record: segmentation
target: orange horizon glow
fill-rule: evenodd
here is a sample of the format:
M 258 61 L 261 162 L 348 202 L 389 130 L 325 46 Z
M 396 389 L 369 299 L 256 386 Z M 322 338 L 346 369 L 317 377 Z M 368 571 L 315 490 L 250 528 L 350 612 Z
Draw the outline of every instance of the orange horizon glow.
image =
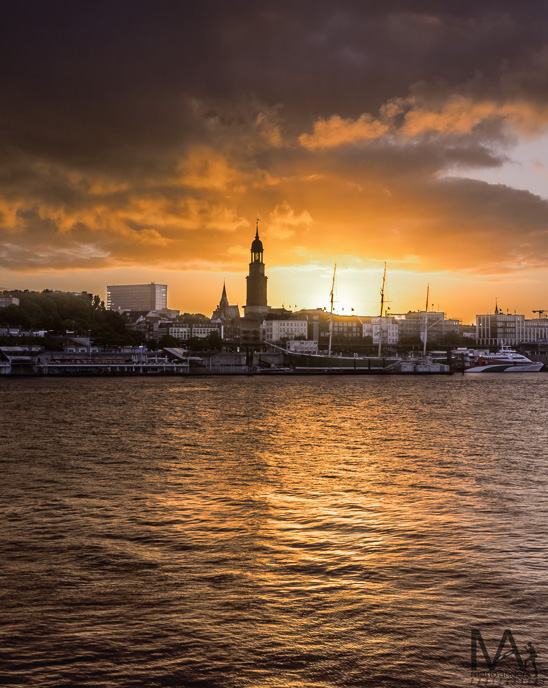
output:
M 464 324 L 475 324 L 475 315 L 493 312 L 496 300 L 501 310 L 520 313 L 528 317 L 537 317 L 531 312 L 546 305 L 540 297 L 531 297 L 531 291 L 539 293 L 548 276 L 546 271 L 537 271 L 529 283 L 516 278 L 509 280 L 507 276 L 475 278 L 454 273 L 423 274 L 394 269 L 388 263 L 385 296 L 385 306 L 391 315 L 425 309 L 426 285 L 430 284 L 429 308 L 442 311 L 450 318 L 457 318 Z M 239 305 L 242 316 L 245 303 L 245 279 L 247 272 L 229 271 L 216 272 L 206 271 L 143 270 L 132 268 L 115 270 L 95 271 L 50 271 L 36 274 L 26 273 L 16 279 L 0 272 L 0 290 L 26 289 L 40 291 L 47 288 L 68 291 L 89 291 L 106 299 L 106 284 L 163 283 L 168 284 L 168 306 L 184 312 L 202 313 L 209 317 L 219 302 L 225 281 L 230 304 Z M 268 261 L 268 246 L 265 246 L 266 273 L 268 277 L 268 303 L 273 307 L 284 307 L 292 311 L 320 308 L 329 309 L 333 266 L 315 264 L 278 267 L 270 267 Z M 365 268 L 347 267 L 338 263 L 334 299 L 334 312 L 344 315 L 379 316 L 383 264 Z
M 189 46 L 195 31 L 174 8 L 174 23 L 148 9 L 168 38 L 163 71 L 141 62 L 141 42 L 133 39 L 148 31 L 148 22 L 117 36 L 109 70 L 120 63 L 119 46 L 128 40 L 127 63 L 113 89 L 99 98 L 93 89 L 106 86 L 94 70 L 85 72 L 96 58 L 95 44 L 69 54 L 87 76 L 86 89 L 68 79 L 45 98 L 21 61 L 20 82 L 6 99 L 0 202 L 0 288 L 88 290 L 104 297 L 107 283 L 167 283 L 169 304 L 182 311 L 212 314 L 226 278 L 229 302 L 244 306 L 247 265 L 257 216 L 264 245 L 270 305 L 297 308 L 328 307 L 333 263 L 339 265 L 335 306 L 338 312 L 378 315 L 382 267 L 387 262 L 389 303 L 392 314 L 423 309 L 427 282 L 431 284 L 432 303 L 449 316 L 471 324 L 479 313 L 492 312 L 496 298 L 504 310 L 526 314 L 548 305 L 548 106 L 538 74 L 545 73 L 546 51 L 531 15 L 516 10 L 496 20 L 508 42 L 492 44 L 494 16 L 478 7 L 466 20 L 450 6 L 426 13 L 385 8 L 372 15 L 367 8 L 344 12 L 338 8 L 319 10 L 310 34 L 297 9 L 240 15 L 238 28 L 207 14 L 203 26 L 215 26 L 222 60 L 191 65 L 187 55 L 175 63 L 173 58 L 187 44 L 179 38 L 190 29 Z M 469 63 L 462 54 L 463 31 L 473 33 Z M 287 29 L 293 12 L 302 32 L 297 40 Z M 57 74 L 56 52 L 39 51 L 40 60 L 52 60 Z M 288 60 L 281 70 L 278 46 L 287 45 Z M 260 45 L 233 38 L 263 36 Z M 32 98 L 19 98 L 27 82 Z M 80 27 L 81 17 L 76 9 L 72 20 Z

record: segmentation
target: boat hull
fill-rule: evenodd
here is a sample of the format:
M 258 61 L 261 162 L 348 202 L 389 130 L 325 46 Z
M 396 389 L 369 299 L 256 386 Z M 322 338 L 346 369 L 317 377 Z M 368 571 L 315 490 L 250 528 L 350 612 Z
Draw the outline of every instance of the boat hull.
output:
M 493 363 L 493 364 L 474 366 L 463 371 L 466 373 L 524 373 L 539 372 L 544 367 L 544 363 L 539 363 L 521 364 L 523 365 L 508 363 Z
M 347 357 L 331 356 L 312 354 L 300 354 L 288 353 L 288 358 L 291 365 L 297 373 L 306 374 L 306 373 L 315 374 L 323 373 L 344 374 L 354 374 L 383 373 L 387 368 L 396 363 L 400 359 L 392 358 L 366 357 Z

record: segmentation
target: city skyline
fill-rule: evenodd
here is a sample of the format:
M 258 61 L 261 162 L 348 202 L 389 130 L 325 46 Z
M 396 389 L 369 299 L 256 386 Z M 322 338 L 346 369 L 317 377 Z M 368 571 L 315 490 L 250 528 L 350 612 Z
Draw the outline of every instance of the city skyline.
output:
M 547 196 L 548 160 L 548 104 L 544 88 L 547 54 L 543 32 L 547 10 L 536 4 L 428 2 L 354 5 L 318 3 L 314 13 L 283 3 L 204 3 L 192 9 L 169 3 L 154 7 L 146 3 L 82 6 L 60 2 L 51 7 L 36 3 L 8 7 L 0 51 L 10 70 L 2 109 L 0 221 L 0 288 L 86 290 L 106 296 L 106 284 L 165 283 L 170 285 L 170 305 L 183 311 L 211 313 L 226 282 L 230 302 L 243 306 L 249 242 L 259 216 L 271 305 L 299 308 L 327 307 L 334 262 L 337 266 L 336 300 L 339 311 L 376 314 L 384 261 L 388 263 L 388 293 L 393 313 L 423 309 L 428 282 L 433 306 L 466 323 L 498 306 L 527 315 L 548 306 Z

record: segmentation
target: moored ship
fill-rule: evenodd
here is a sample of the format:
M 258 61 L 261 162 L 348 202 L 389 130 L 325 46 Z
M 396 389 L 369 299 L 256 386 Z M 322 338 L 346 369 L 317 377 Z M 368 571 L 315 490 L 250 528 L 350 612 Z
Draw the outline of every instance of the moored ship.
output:
M 370 373 L 382 373 L 387 371 L 390 366 L 400 361 L 400 359 L 395 357 L 387 358 L 377 357 L 345 356 L 318 354 L 301 354 L 285 351 L 291 365 L 297 373 L 308 373 L 312 374 L 317 373 L 361 373 L 365 374 Z
M 454 351 L 453 356 L 456 362 L 454 367 L 466 373 L 501 372 L 507 373 L 528 372 L 539 372 L 545 365 L 541 362 L 535 362 L 508 346 L 503 345 L 499 351 L 495 353 L 483 352 L 472 352 L 468 350 L 462 349 Z

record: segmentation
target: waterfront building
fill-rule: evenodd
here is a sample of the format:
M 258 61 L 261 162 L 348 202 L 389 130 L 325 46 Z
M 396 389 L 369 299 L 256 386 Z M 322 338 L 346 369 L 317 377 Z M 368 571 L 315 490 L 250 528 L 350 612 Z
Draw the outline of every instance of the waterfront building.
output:
M 327 341 L 329 334 L 329 314 L 322 308 L 318 308 L 314 309 L 301 309 L 296 314 L 297 317 L 306 317 L 308 324 L 308 332 L 307 339 L 312 341 L 323 342 Z
M 246 305 L 244 306 L 245 318 L 249 320 L 262 321 L 266 316 L 270 309 L 267 302 L 267 280 L 263 258 L 264 251 L 262 242 L 259 237 L 258 224 L 257 219 L 256 234 L 251 246 L 251 260 L 249 264 L 249 273 L 246 278 L 247 284 L 247 288 Z
M 223 334 L 223 326 L 218 323 L 194 323 L 190 324 L 178 324 L 172 325 L 169 329 L 169 335 L 181 341 L 187 341 L 192 338 L 206 338 L 216 331 L 222 338 Z
M 502 313 L 497 307 L 494 314 L 481 314 L 476 316 L 476 341 L 478 346 L 482 347 L 499 347 L 503 345 L 516 346 L 525 340 L 525 319 L 524 315 Z
M 359 316 L 355 315 L 336 315 L 331 316 L 332 321 L 333 335 L 333 340 L 341 339 L 347 341 L 357 341 L 363 338 L 363 323 Z M 328 326 L 328 334 L 329 332 L 329 324 Z
M 218 333 L 222 338 L 223 334 L 223 330 L 222 325 L 214 323 L 201 323 L 197 324 L 191 324 L 191 338 L 206 338 L 213 333 Z
M 531 343 L 533 342 L 538 343 L 548 341 L 548 318 L 536 318 L 534 319 L 526 319 L 525 322 L 524 334 L 525 336 L 524 343 Z
M 493 314 L 481 314 L 476 316 L 476 342 L 479 347 L 495 347 L 499 348 L 503 345 L 516 346 L 522 344 L 542 342 L 548 338 L 548 318 L 525 319 L 524 314 L 517 314 L 503 313 L 497 306 Z
M 460 332 L 458 319 L 446 319 L 443 311 L 423 311 L 409 311 L 404 314 L 393 314 L 399 329 L 399 341 L 414 338 L 424 339 L 424 333 L 428 328 L 427 341 L 443 343 L 444 338 L 448 336 L 458 336 Z
M 382 344 L 389 345 L 397 345 L 399 341 L 399 329 L 398 322 L 394 317 L 386 316 L 363 319 L 370 322 L 363 322 L 362 331 L 363 337 L 371 336 L 373 344 L 379 344 L 379 339 Z
M 261 340 L 272 342 L 277 342 L 283 339 L 306 339 L 308 330 L 308 323 L 306 319 L 287 319 L 279 320 L 273 319 L 263 320 L 260 331 Z
M 153 283 L 147 284 L 125 285 L 111 285 L 107 286 L 107 301 L 106 306 L 107 310 L 145 312 L 162 310 L 167 308 L 167 285 Z
M 178 340 L 183 341 L 188 341 L 191 337 L 191 325 L 172 325 L 169 329 L 169 335 Z

